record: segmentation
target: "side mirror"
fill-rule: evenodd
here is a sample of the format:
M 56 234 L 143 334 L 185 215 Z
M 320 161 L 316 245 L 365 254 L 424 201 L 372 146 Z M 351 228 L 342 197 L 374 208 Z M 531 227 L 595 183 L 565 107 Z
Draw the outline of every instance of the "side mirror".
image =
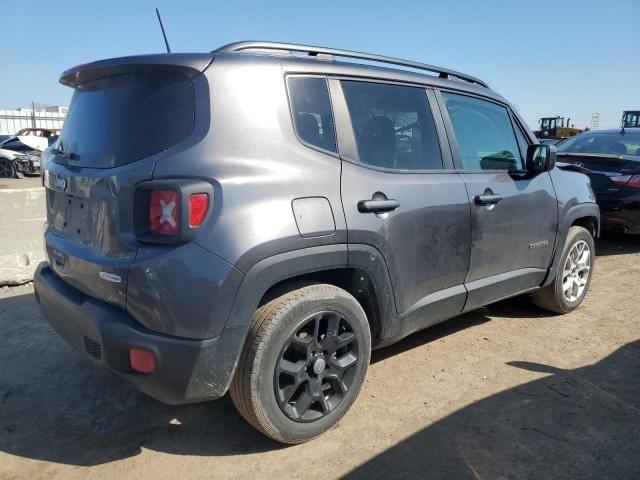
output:
M 526 170 L 533 175 L 552 170 L 556 164 L 557 152 L 555 145 L 545 144 L 537 144 L 535 145 L 530 145 L 527 150 L 526 165 Z

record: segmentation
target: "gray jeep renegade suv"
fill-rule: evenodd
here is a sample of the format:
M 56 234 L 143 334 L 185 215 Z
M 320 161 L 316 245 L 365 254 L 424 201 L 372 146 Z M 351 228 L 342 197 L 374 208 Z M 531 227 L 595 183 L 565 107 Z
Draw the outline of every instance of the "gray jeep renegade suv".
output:
M 555 147 L 540 144 L 509 104 L 479 79 L 443 68 L 371 54 L 287 44 L 242 41 L 205 54 L 164 54 L 113 59 L 77 66 L 63 73 L 60 82 L 75 90 L 61 138 L 46 153 L 47 226 L 44 235 L 48 262 L 39 266 L 35 279 L 36 296 L 49 323 L 71 344 L 99 364 L 162 402 L 177 404 L 219 398 L 228 391 L 242 416 L 265 435 L 284 443 L 301 443 L 334 426 L 353 404 L 365 378 L 372 348 L 388 345 L 420 329 L 503 298 L 530 292 L 541 307 L 564 314 L 581 304 L 593 275 L 594 239 L 599 230 L 599 213 L 587 176 L 555 163 Z M 337 62 L 336 57 L 356 59 L 359 63 Z

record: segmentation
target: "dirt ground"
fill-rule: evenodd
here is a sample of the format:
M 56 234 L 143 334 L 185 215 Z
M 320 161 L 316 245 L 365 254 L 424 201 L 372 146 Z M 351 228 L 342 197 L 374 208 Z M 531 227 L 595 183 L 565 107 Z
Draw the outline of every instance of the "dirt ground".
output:
M 640 238 L 610 236 L 598 242 L 598 256 L 592 288 L 581 309 L 562 317 L 549 315 L 533 306 L 527 298 L 512 299 L 466 315 L 410 337 L 391 347 L 374 353 L 367 382 L 353 409 L 334 430 L 309 444 L 284 448 L 259 435 L 241 420 L 228 398 L 205 404 L 175 407 L 160 404 L 92 365 L 58 338 L 40 315 L 30 286 L 0 289 L 0 478 L 63 479 L 162 478 L 320 478 L 577 479 L 639 479 L 640 469 Z

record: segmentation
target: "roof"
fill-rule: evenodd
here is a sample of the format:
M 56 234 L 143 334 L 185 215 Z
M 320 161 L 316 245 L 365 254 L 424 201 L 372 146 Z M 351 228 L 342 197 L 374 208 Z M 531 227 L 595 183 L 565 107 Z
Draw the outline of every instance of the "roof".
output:
M 350 75 L 392 80 L 475 92 L 505 102 L 503 98 L 491 90 L 485 82 L 473 76 L 446 68 L 397 58 L 346 50 L 285 43 L 251 41 L 233 43 L 219 48 L 210 52 L 217 58 L 229 56 L 240 58 L 266 60 L 270 58 L 282 64 L 283 68 L 289 72 L 320 73 L 328 75 Z M 357 61 L 336 61 L 337 57 Z
M 383 63 L 402 66 L 439 74 L 440 78 L 448 78 L 452 77 L 488 88 L 487 84 L 478 78 L 446 68 L 399 58 L 348 50 L 288 43 L 257 41 L 245 41 L 229 44 L 219 48 L 212 53 L 223 51 L 230 52 L 238 52 L 250 50 L 271 51 L 283 51 L 291 53 L 295 52 L 304 53 L 312 57 L 324 56 L 349 58 Z

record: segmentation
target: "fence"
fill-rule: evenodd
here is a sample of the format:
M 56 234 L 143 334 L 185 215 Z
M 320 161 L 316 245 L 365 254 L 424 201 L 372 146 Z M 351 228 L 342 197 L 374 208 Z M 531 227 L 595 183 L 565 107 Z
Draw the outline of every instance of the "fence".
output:
M 61 128 L 67 113 L 42 111 L 22 110 L 0 110 L 0 134 L 5 135 L 12 135 L 24 128 L 53 128 L 57 129 Z

